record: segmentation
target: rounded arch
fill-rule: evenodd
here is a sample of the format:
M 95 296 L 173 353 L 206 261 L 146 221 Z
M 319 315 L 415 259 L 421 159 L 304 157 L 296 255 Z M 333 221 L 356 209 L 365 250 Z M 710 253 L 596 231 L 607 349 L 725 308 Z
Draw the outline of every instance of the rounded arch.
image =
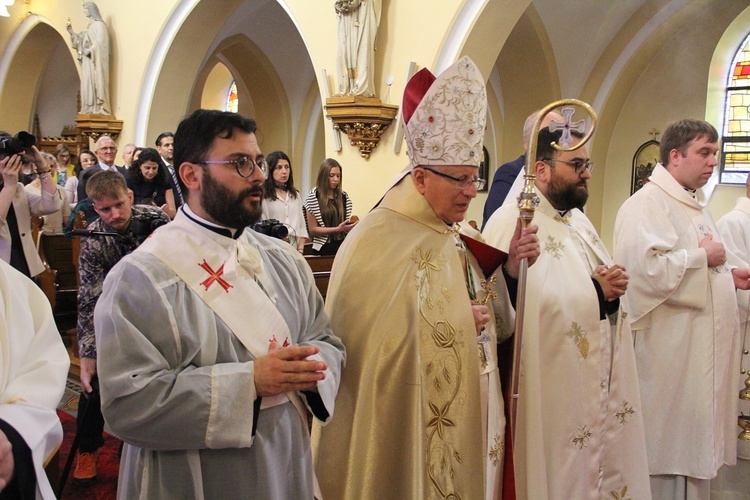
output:
M 23 21 L 13 34 L 0 60 L 0 114 L 3 118 L 3 127 L 11 131 L 32 128 L 37 108 L 37 100 L 40 90 L 46 85 L 43 77 L 49 65 L 53 62 L 64 69 L 68 83 L 64 87 L 66 95 L 56 95 L 61 107 L 55 110 L 55 122 L 75 121 L 77 90 L 80 80 L 75 62 L 65 40 L 49 21 L 41 16 L 32 14 Z M 70 117 L 60 115 L 68 112 L 72 113 Z M 63 102 L 72 102 L 72 106 L 66 106 Z

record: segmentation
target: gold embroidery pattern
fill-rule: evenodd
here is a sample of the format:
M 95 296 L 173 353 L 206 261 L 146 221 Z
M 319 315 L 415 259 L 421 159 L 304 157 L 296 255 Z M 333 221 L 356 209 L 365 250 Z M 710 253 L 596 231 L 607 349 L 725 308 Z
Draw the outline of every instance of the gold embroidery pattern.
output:
M 504 451 L 504 443 L 500 435 L 496 434 L 494 437 L 494 441 L 493 445 L 490 449 L 489 454 L 489 458 L 491 459 L 493 466 L 497 467 L 502 459 Z
M 602 246 L 601 242 L 596 232 L 589 230 L 587 230 L 587 234 L 588 234 L 593 244 L 598 247 L 601 248 Z
M 617 412 L 616 410 L 615 416 L 621 424 L 627 423 L 630 416 L 635 414 L 635 411 L 628 401 L 624 400 L 618 407 Z
M 587 332 L 576 322 L 572 322 L 570 331 L 566 332 L 566 336 L 573 338 L 583 358 L 586 359 L 588 355 L 590 346 L 589 341 L 587 337 Z
M 553 236 L 549 235 L 545 244 L 545 250 L 552 254 L 553 258 L 558 259 L 562 258 L 562 253 L 565 248 L 564 244 L 561 242 L 556 240 Z
M 586 425 L 581 425 L 583 426 L 578 427 L 578 433 L 572 438 L 571 442 L 581 450 L 587 447 L 589 438 L 591 437 L 592 433 L 588 430 Z
M 456 419 L 461 403 L 459 395 L 462 385 L 462 361 L 459 354 L 459 348 L 463 348 L 462 335 L 448 320 L 442 319 L 435 321 L 427 317 L 426 310 L 433 310 L 436 302 L 441 315 L 445 307 L 445 302 L 450 302 L 448 291 L 443 287 L 439 290 L 438 299 L 434 301 L 430 293 L 430 285 L 436 273 L 441 272 L 442 255 L 420 249 L 415 252 L 414 261 L 417 266 L 416 278 L 419 298 L 419 312 L 428 329 L 424 333 L 437 350 L 426 365 L 425 372 L 428 386 L 427 409 L 428 418 L 426 423 L 427 441 L 427 468 L 430 481 L 438 498 L 462 500 L 460 493 L 454 490 L 453 479 L 462 460 L 460 452 L 451 441 L 450 429 L 456 427 Z
M 620 322 L 619 320 L 618 331 L 618 341 L 622 342 L 622 338 L 623 326 L 628 315 L 629 314 L 625 311 L 621 311 L 623 310 L 621 308 Z
M 628 488 L 626 484 L 618 491 L 610 491 L 610 496 L 612 499 L 621 500 L 631 500 L 631 498 L 627 493 Z
M 559 215 L 555 215 L 554 220 L 560 222 L 564 223 L 566 225 L 570 225 L 571 219 L 571 218 L 568 214 L 564 217 L 558 214 Z

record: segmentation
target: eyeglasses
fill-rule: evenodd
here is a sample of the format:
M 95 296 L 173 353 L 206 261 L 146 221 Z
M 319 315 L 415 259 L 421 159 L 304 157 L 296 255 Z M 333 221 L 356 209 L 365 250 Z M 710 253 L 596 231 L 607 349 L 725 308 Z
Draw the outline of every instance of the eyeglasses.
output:
M 109 146 L 105 146 L 107 147 L 102 147 L 97 150 L 98 151 L 116 151 L 117 149 L 117 147 Z
M 438 176 L 448 179 L 454 182 L 457 187 L 464 189 L 474 184 L 477 190 L 481 190 L 485 186 L 486 182 L 485 180 L 480 178 L 467 176 L 455 177 L 448 175 L 428 167 L 421 167 L 427 170 Z
M 576 159 L 571 161 L 562 160 L 558 159 L 545 159 L 542 161 L 549 162 L 561 162 L 573 167 L 575 170 L 576 174 L 581 175 L 586 170 L 592 172 L 594 167 L 594 163 L 588 159 L 584 160 L 580 159 Z
M 238 175 L 244 178 L 249 178 L 255 170 L 256 166 L 260 169 L 263 174 L 265 174 L 267 170 L 267 164 L 264 158 L 262 156 L 254 161 L 248 155 L 243 155 L 238 158 L 233 160 L 208 160 L 198 163 L 209 165 L 215 164 L 219 165 L 224 164 L 229 164 L 234 165 Z

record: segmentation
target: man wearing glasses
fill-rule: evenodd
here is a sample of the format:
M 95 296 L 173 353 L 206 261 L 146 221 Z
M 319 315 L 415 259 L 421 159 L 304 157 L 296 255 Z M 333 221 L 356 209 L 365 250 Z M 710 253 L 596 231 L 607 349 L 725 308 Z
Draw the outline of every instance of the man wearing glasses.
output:
M 518 498 L 650 498 L 642 414 L 630 328 L 619 299 L 627 290 L 628 276 L 624 268 L 613 262 L 591 223 L 581 210 L 588 198 L 588 183 L 593 167 L 585 145 L 573 151 L 557 151 L 550 144 L 560 143 L 562 133 L 543 128 L 539 133 L 535 167 L 537 175 L 535 185 L 540 201 L 533 220 L 538 225 L 542 254 L 528 273 L 524 330 L 515 453 L 523 458 L 515 463 Z M 494 212 L 483 233 L 485 240 L 503 250 L 508 248 L 512 233 L 508 227 L 518 216 L 518 206 L 507 205 Z M 581 141 L 581 134 L 573 132 L 573 145 Z
M 103 415 L 110 426 L 125 442 L 118 495 L 124 498 L 313 498 L 314 486 L 308 428 L 308 411 L 323 422 L 331 418 L 344 356 L 344 347 L 332 331 L 308 264 L 296 250 L 284 242 L 250 230 L 247 226 L 260 219 L 265 163 L 255 135 L 256 123 L 235 113 L 198 110 L 181 122 L 175 135 L 175 160 L 186 201 L 172 222 L 156 230 L 140 248 L 119 263 L 108 276 L 95 316 Z
M 495 346 L 498 338 L 509 336 L 513 322 L 505 275 L 518 276 L 518 257 L 537 257 L 539 249 L 533 228 L 517 235 L 505 269 L 501 271 L 502 253 L 476 239 L 462 235 L 465 212 L 484 180 L 477 178 L 486 116 L 486 96 L 483 78 L 472 61 L 464 57 L 435 79 L 425 68 L 407 83 L 403 106 L 410 163 L 376 208 L 353 229 L 337 254 L 326 301 L 334 330 L 347 345 L 347 364 L 335 419 L 327 427 L 313 426 L 315 465 L 324 498 L 349 499 L 411 498 L 500 498 L 503 466 L 505 425 Z

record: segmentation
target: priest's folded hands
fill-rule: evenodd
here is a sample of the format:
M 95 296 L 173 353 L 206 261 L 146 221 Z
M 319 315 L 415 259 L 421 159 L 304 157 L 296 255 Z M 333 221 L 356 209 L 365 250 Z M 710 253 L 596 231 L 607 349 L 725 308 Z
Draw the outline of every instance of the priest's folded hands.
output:
M 623 266 L 616 264 L 610 266 L 600 265 L 596 267 L 592 277 L 600 284 L 605 299 L 609 302 L 615 300 L 625 294 L 629 280 L 629 276 Z
M 327 364 L 319 360 L 306 359 L 319 353 L 319 347 L 294 345 L 281 347 L 273 341 L 269 346 L 269 353 L 254 360 L 254 379 L 257 395 L 261 397 L 272 396 L 291 391 L 300 391 L 314 389 L 320 381 L 325 378 L 324 372 L 327 368 Z

